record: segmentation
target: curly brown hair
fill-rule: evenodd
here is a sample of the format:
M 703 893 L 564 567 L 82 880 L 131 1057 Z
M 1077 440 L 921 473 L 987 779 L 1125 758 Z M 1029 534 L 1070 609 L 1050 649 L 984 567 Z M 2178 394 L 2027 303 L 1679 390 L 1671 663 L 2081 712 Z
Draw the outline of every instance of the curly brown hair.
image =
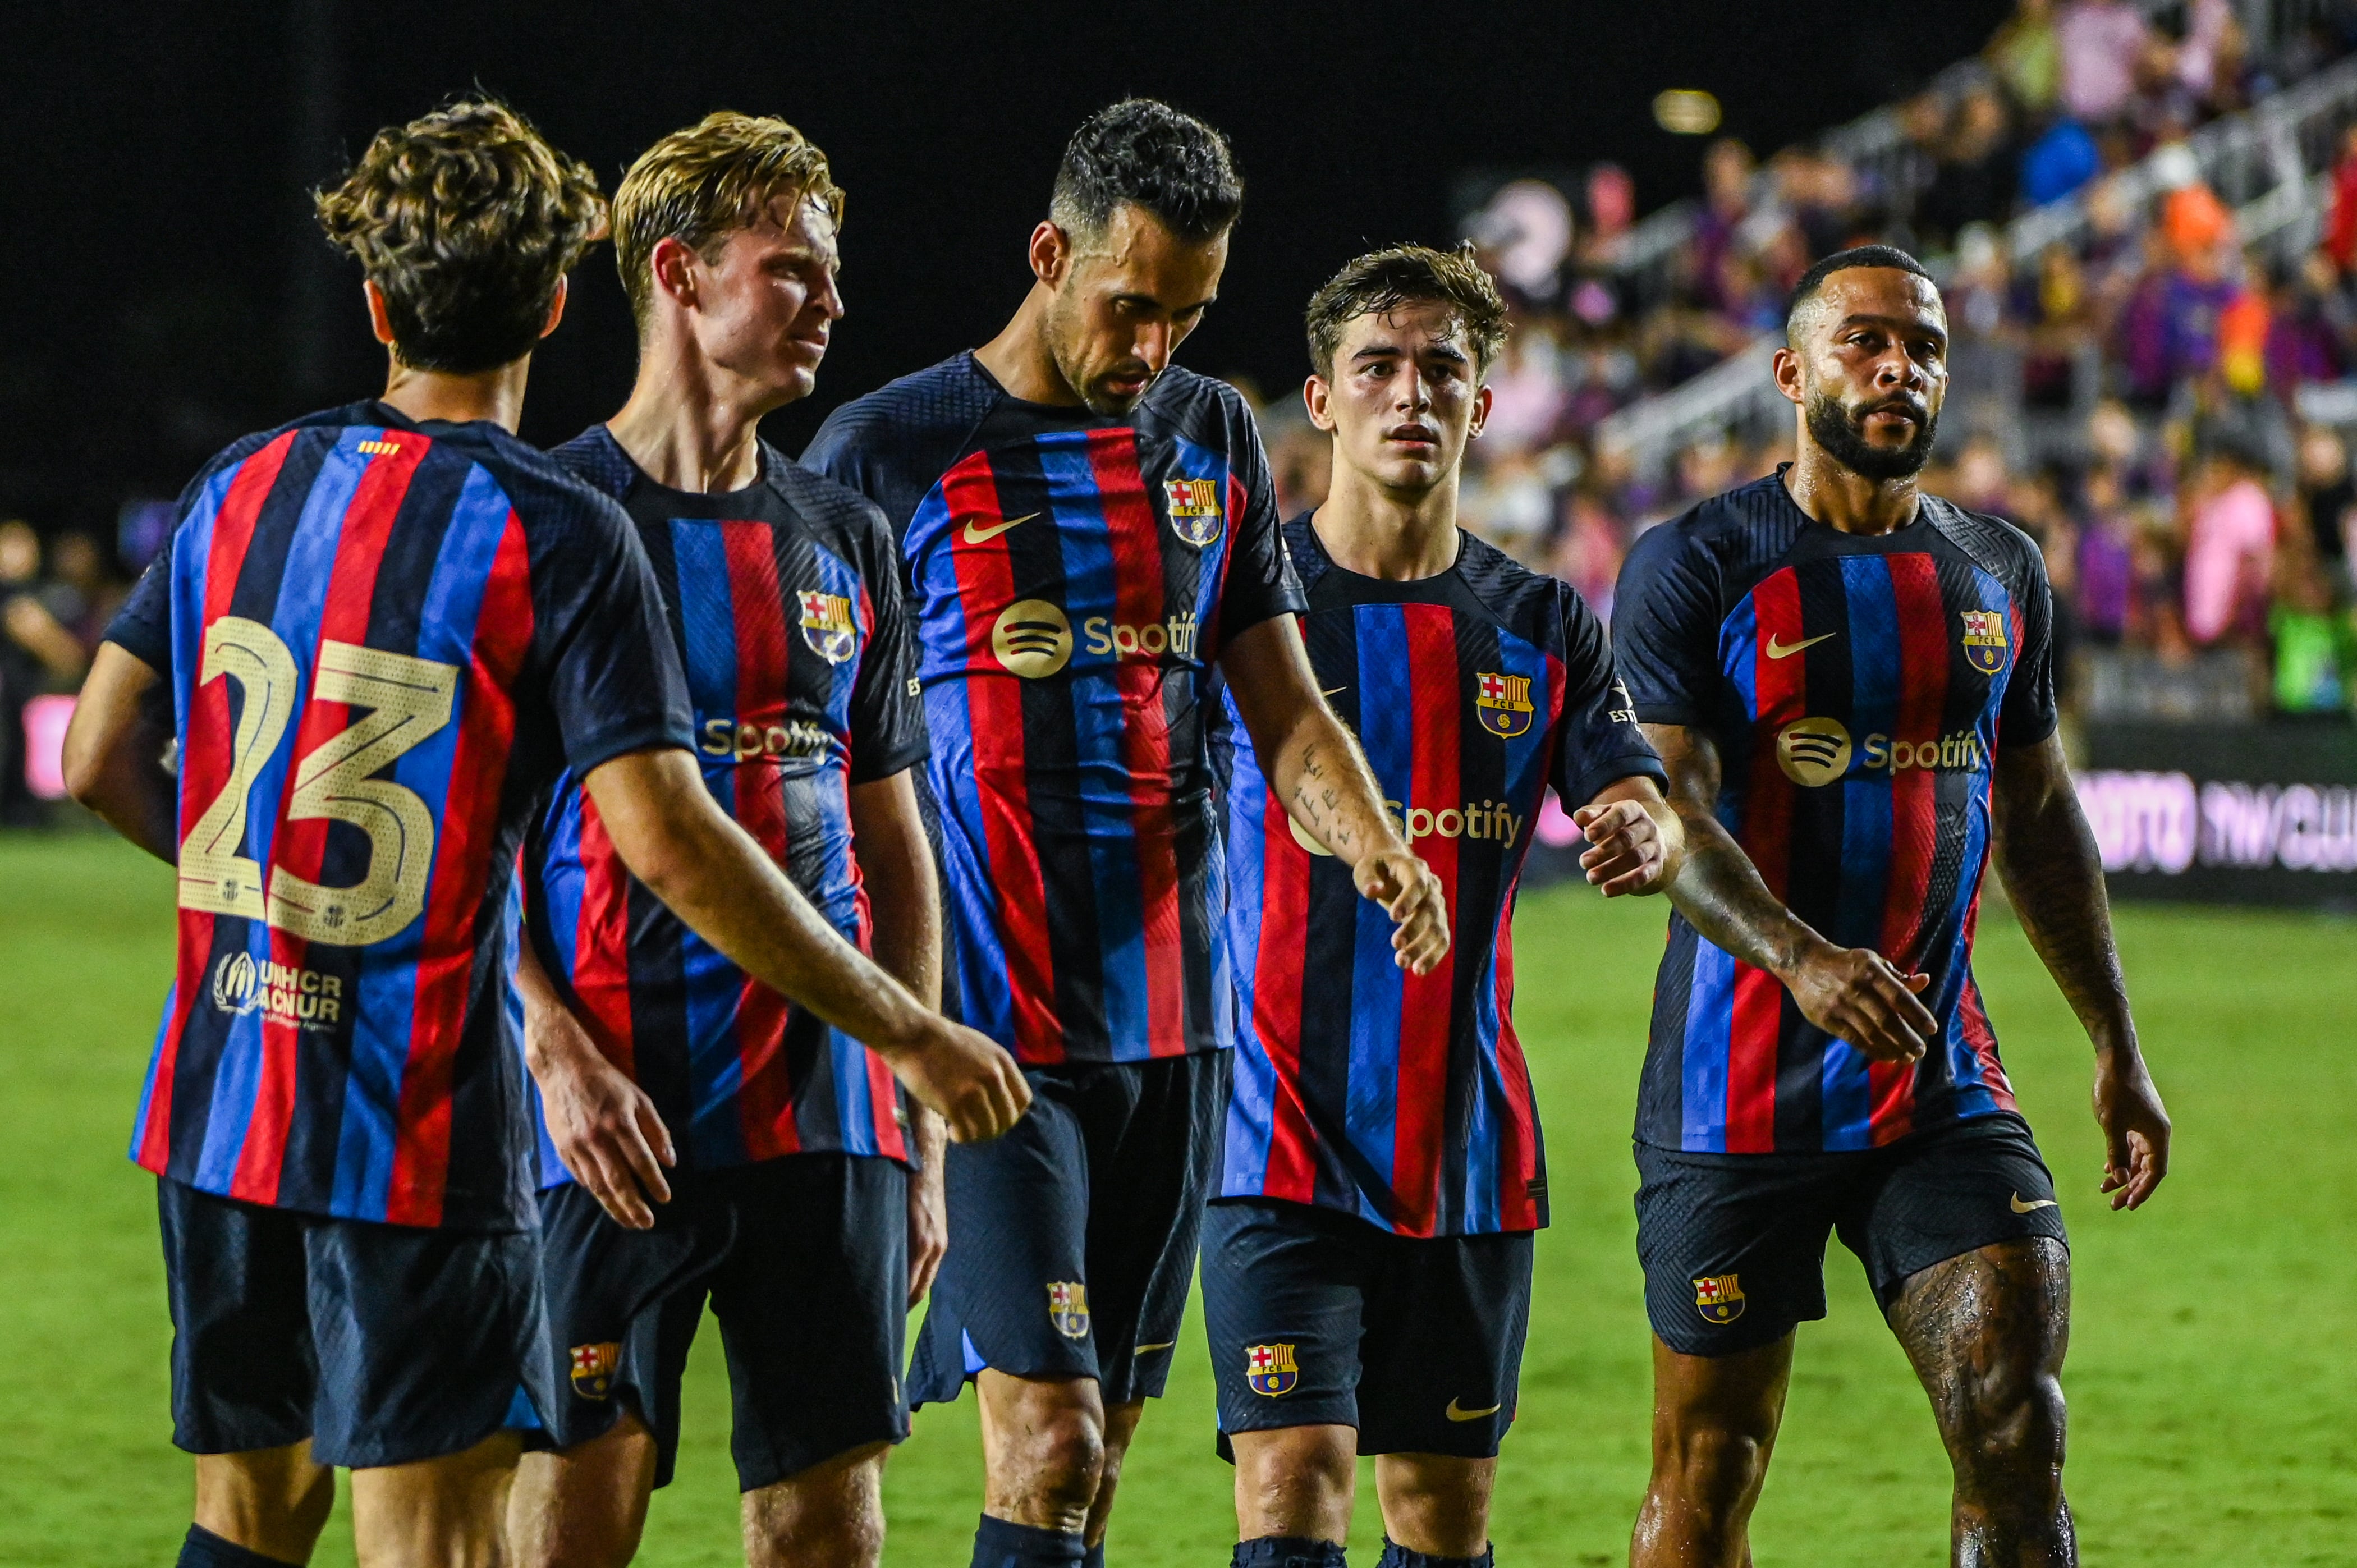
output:
M 458 101 L 401 126 L 381 130 L 342 183 L 314 194 L 316 214 L 332 242 L 351 252 L 383 294 L 399 360 L 415 369 L 458 374 L 476 373 L 511 362 L 529 352 L 541 335 L 560 281 L 606 230 L 608 205 L 590 169 L 551 146 L 522 115 L 494 100 Z
M 1349 322 L 1366 315 L 1384 315 L 1405 303 L 1435 303 L 1453 308 L 1464 326 L 1480 371 L 1486 371 L 1502 348 L 1507 333 L 1507 306 L 1493 280 L 1478 261 L 1469 242 L 1449 252 L 1415 244 L 1395 245 L 1361 255 L 1348 263 L 1314 294 L 1307 311 L 1308 347 L 1313 366 L 1320 378 L 1331 377 L 1334 358 Z
M 665 135 L 642 154 L 626 173 L 613 199 L 616 261 L 636 319 L 644 327 L 652 300 L 651 252 L 663 238 L 678 239 L 709 262 L 728 233 L 744 227 L 779 195 L 798 191 L 801 199 L 818 202 L 840 228 L 845 196 L 833 182 L 826 156 L 794 126 L 778 118 L 720 110 L 693 126 Z

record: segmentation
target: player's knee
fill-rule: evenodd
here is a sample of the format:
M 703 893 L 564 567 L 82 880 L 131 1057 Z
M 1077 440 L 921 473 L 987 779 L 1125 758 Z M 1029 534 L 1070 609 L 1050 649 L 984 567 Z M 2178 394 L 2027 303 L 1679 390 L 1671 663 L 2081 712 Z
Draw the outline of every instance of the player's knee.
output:
M 872 1568 L 880 1559 L 886 1526 L 879 1483 L 888 1448 L 877 1444 L 844 1454 L 786 1479 L 743 1494 L 742 1511 L 748 1568 Z
M 1951 1456 L 1960 1478 L 1993 1497 L 2028 1498 L 2058 1485 L 2064 1455 L 2065 1406 L 2059 1378 L 2043 1372 L 2032 1376 L 1976 1379 L 1963 1401 L 1962 1418 L 1950 1442 Z
M 1092 1412 L 1065 1407 L 1052 1412 L 1031 1427 L 1017 1451 L 1027 1488 L 1036 1498 L 1057 1509 L 1086 1509 L 1093 1502 L 1104 1474 L 1107 1451 L 1102 1424 Z
M 1653 1436 L 1653 1473 L 1656 1487 L 1669 1486 L 1683 1495 L 1692 1508 L 1729 1509 L 1758 1487 L 1764 1475 L 1772 1431 L 1756 1431 L 1744 1424 L 1689 1418 L 1658 1423 Z
M 1319 1518 L 1339 1505 L 1345 1517 L 1356 1486 L 1356 1451 L 1349 1443 L 1329 1440 L 1329 1432 L 1351 1430 L 1316 1427 L 1252 1434 L 1252 1440 L 1235 1441 L 1240 1512 L 1260 1519 L 1290 1521 Z

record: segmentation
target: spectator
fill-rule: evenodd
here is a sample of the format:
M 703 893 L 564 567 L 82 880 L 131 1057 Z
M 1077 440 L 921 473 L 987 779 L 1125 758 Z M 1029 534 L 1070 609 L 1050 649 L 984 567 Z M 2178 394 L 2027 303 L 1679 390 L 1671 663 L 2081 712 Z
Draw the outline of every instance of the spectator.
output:
M 2119 119 L 2128 111 L 2136 91 L 2138 73 L 2154 38 L 2141 12 L 2125 0 L 2069 0 L 2054 24 L 2059 63 L 2059 97 L 2066 112 L 2087 125 L 2103 125 Z
M 2286 271 L 2274 289 L 2266 353 L 2267 384 L 2288 402 L 2302 383 L 2338 380 L 2348 372 L 2352 338 L 2352 310 L 2329 256 L 2320 250 L 2309 252 L 2296 273 Z
M 2341 155 L 2332 173 L 2330 203 L 2324 248 L 2338 268 L 2345 274 L 2357 266 L 2357 124 L 2352 124 L 2341 133 Z
M 2206 460 L 2185 490 L 2186 532 L 2184 579 L 2184 630 L 2196 645 L 2210 646 L 2238 634 L 2255 634 L 2261 628 L 2273 575 L 2276 526 L 2275 506 L 2257 478 L 2256 465 L 2241 451 L 2222 447 Z
M 59 611 L 67 607 L 56 585 L 41 583 L 42 550 L 39 535 L 21 519 L 0 521 L 0 823 L 22 823 L 40 821 L 41 809 L 27 789 L 25 775 L 27 750 L 23 718 L 27 701 L 47 691 L 70 690 L 78 682 L 89 661 L 86 650 L 61 621 Z
M 1955 108 L 1932 182 L 1916 207 L 1919 228 L 1934 249 L 1945 249 L 1948 241 L 1967 223 L 2001 221 L 2009 215 L 2015 196 L 2015 162 L 2009 117 L 1996 90 L 1982 85 L 1966 91 Z
M 1697 297 L 1707 306 L 1727 311 L 1736 303 L 1728 289 L 1724 271 L 1732 255 L 1738 232 L 1750 212 L 1750 185 L 1757 166 L 1748 146 L 1733 137 L 1720 137 L 1710 144 L 1704 159 L 1705 203 L 1692 241 L 1695 287 Z
M 2357 482 L 2352 480 L 2347 447 L 2340 435 L 2327 426 L 2310 425 L 2300 432 L 2297 454 L 2297 495 L 2316 566 L 2340 594 L 2347 595 L 2352 586 L 2348 573 L 2348 540 L 2352 510 L 2357 508 Z
M 2044 206 L 2075 193 L 2102 172 L 2103 159 L 2096 143 L 2083 125 L 2068 117 L 2056 120 L 2022 155 L 2019 185 L 2019 197 L 2030 206 Z
M 2076 254 L 2067 246 L 2057 242 L 2041 253 L 2031 286 L 2019 290 L 2015 315 L 2028 326 L 2022 370 L 2024 403 L 2035 407 L 2067 408 L 2073 403 L 2081 353 L 2093 339 L 2093 296 Z
M 2274 642 L 2273 702 L 2277 713 L 2298 717 L 2348 717 L 2352 707 L 2352 682 L 2357 680 L 2357 620 L 2346 606 L 2337 606 L 2325 576 L 2296 534 L 2277 559 L 2275 600 L 2269 613 L 2269 629 Z
M 2014 12 L 1999 27 L 1983 52 L 1986 59 L 2016 103 L 2033 118 L 2042 118 L 2057 104 L 2060 89 L 2060 54 L 2050 0 L 2019 0 Z
M 2135 519 L 2123 493 L 2117 471 L 2108 467 L 2091 469 L 2083 482 L 2083 511 L 2077 532 L 2077 553 L 2074 570 L 2076 622 L 2084 639 L 2098 646 L 2118 645 L 2129 629 L 2135 583 Z

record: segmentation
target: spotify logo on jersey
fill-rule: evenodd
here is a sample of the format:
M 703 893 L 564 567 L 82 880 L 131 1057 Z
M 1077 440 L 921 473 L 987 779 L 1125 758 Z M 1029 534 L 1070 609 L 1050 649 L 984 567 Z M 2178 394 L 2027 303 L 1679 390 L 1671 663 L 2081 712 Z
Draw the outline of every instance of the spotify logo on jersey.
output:
M 1070 660 L 1073 645 L 1072 627 L 1063 611 L 1053 603 L 1039 599 L 1025 599 L 1008 606 L 998 617 L 992 633 L 992 650 L 999 663 L 1009 671 L 1026 679 L 1041 679 L 1060 671 Z
M 1777 736 L 1777 757 L 1783 773 L 1795 783 L 1806 787 L 1821 787 L 1840 779 L 1848 768 L 1853 749 L 1850 733 L 1839 720 L 1809 716 L 1790 724 Z

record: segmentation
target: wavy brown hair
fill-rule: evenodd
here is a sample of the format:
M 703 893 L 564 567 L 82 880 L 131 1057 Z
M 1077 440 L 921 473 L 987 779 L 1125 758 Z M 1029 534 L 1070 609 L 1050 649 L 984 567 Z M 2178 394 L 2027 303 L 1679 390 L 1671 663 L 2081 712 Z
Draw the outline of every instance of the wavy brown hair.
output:
M 551 146 L 521 114 L 493 100 L 457 102 L 401 126 L 381 130 L 342 183 L 315 194 L 316 215 L 331 241 L 353 254 L 384 295 L 398 359 L 414 369 L 468 375 L 509 363 L 529 352 L 541 335 L 560 281 L 606 230 L 608 205 L 590 169 Z
M 728 234 L 747 226 L 780 195 L 799 193 L 799 199 L 819 202 L 839 229 L 845 210 L 845 193 L 833 183 L 826 155 L 792 125 L 780 119 L 722 111 L 659 140 L 633 163 L 617 189 L 614 204 L 616 261 L 637 322 L 644 327 L 652 300 L 651 252 L 663 238 L 677 239 L 709 263 Z
M 1455 311 L 1464 327 L 1480 371 L 1486 371 L 1503 346 L 1507 330 L 1507 306 L 1495 283 L 1480 263 L 1469 242 L 1448 252 L 1415 244 L 1394 245 L 1353 258 L 1315 293 L 1307 310 L 1309 356 L 1318 377 L 1331 378 L 1334 358 L 1349 322 L 1364 316 L 1387 314 L 1405 303 L 1443 304 Z

